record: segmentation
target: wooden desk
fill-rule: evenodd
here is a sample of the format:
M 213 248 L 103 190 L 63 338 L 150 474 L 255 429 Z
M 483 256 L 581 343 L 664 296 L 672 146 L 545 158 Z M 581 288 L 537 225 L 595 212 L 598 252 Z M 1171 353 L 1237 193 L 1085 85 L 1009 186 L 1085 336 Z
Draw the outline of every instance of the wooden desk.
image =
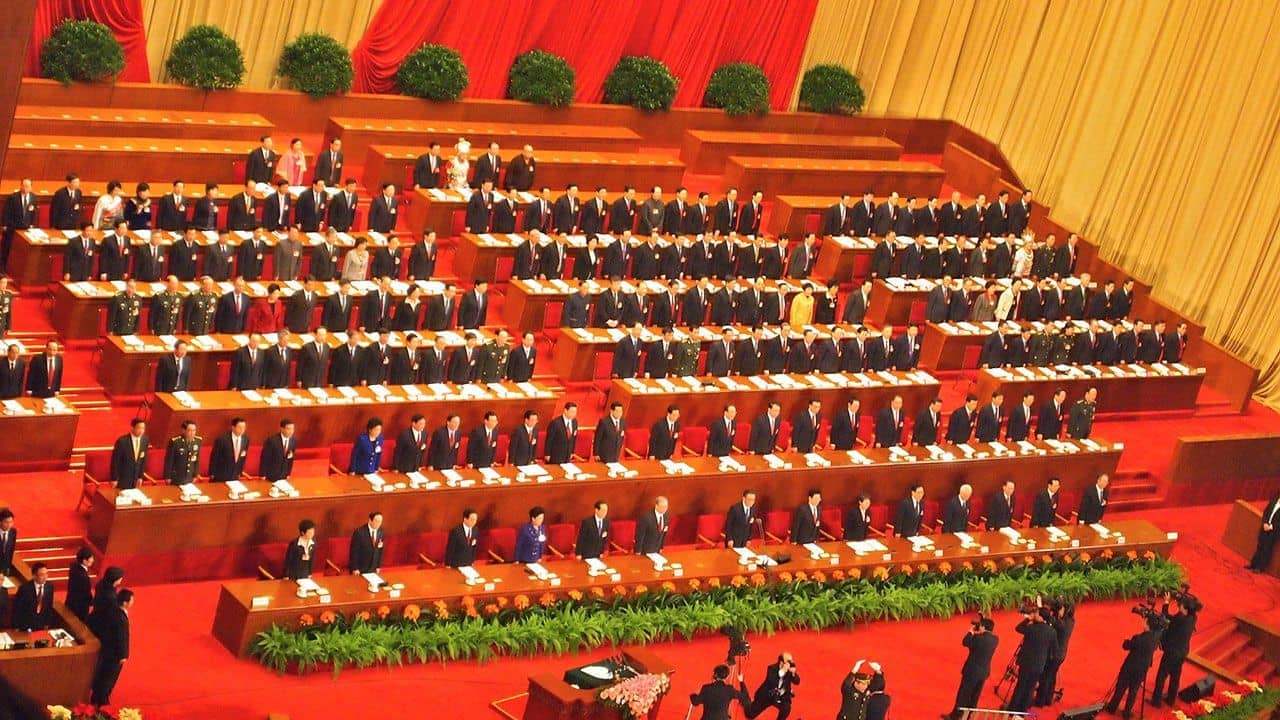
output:
M 318 537 L 342 539 L 366 520 L 370 505 L 378 505 L 388 516 L 388 536 L 401 542 L 422 533 L 448 531 L 468 506 L 480 512 L 483 528 L 514 527 L 527 521 L 527 508 L 537 503 L 547 507 L 547 523 L 576 522 L 590 512 L 595 498 L 607 498 L 614 518 L 633 518 L 649 508 L 655 495 L 668 495 L 676 515 L 720 513 L 739 499 L 743 486 L 758 490 L 764 508 L 789 509 L 802 503 L 815 477 L 801 453 L 777 453 L 793 467 L 774 471 L 762 457 L 746 454 L 733 455 L 746 469 L 727 483 L 717 458 L 685 455 L 682 460 L 696 470 L 694 475 L 671 475 L 656 460 L 624 459 L 623 463 L 636 477 L 609 477 L 606 465 L 583 460 L 575 465 L 591 478 L 569 480 L 561 465 L 545 465 L 548 482 L 519 482 L 511 465 L 495 467 L 504 480 L 487 480 L 479 470 L 458 468 L 462 483 L 451 482 L 440 472 L 425 469 L 421 473 L 439 487 L 375 492 L 363 477 L 347 475 L 294 477 L 291 482 L 301 495 L 295 498 L 271 498 L 265 480 L 245 481 L 246 486 L 263 494 L 256 500 L 230 500 L 224 484 L 201 484 L 210 503 L 182 502 L 180 488 L 166 485 L 142 488 L 153 505 L 116 506 L 117 490 L 103 485 L 92 500 L 88 537 L 117 562 L 121 557 L 209 548 L 249 549 L 295 539 L 297 519 L 308 516 L 318 522 Z M 1014 479 L 1023 489 L 1038 488 L 1050 474 L 1060 476 L 1065 490 L 1072 491 L 1091 486 L 1098 473 L 1114 471 L 1122 450 L 1098 439 L 1104 450 L 1061 453 L 1042 443 L 1032 443 L 1046 453 L 995 457 L 987 444 L 970 443 L 977 452 L 970 458 L 948 445 L 956 460 L 932 460 L 925 448 L 907 447 L 915 462 L 891 461 L 889 449 L 861 448 L 858 452 L 872 464 L 855 465 L 848 452 L 831 450 L 817 452 L 832 463 L 820 473 L 825 503 L 849 506 L 865 491 L 879 504 L 896 503 L 915 481 L 925 483 L 927 498 L 948 500 L 962 482 L 970 482 L 979 496 L 994 494 L 1005 479 Z M 507 435 L 518 421 L 518 415 L 501 415 L 499 429 Z M 384 470 L 379 475 L 388 482 L 406 483 L 402 474 Z M 550 420 L 544 414 L 539 420 L 544 428 Z
M 525 144 L 533 145 L 535 162 L 541 163 L 541 153 L 547 150 L 637 152 L 642 138 L 629 128 L 619 126 L 465 122 L 453 120 L 360 118 L 330 116 L 325 131 L 325 149 L 330 139 L 341 138 L 346 158 L 362 158 L 370 145 L 418 145 L 418 155 L 425 154 L 430 140 L 436 140 L 442 143 L 441 156 L 447 158 L 453 154 L 452 145 L 458 137 L 466 137 L 472 144 L 472 152 L 477 156 L 486 152 L 491 141 L 500 143 L 504 167 L 519 154 Z
M 513 333 L 529 331 L 538 332 L 547 326 L 546 317 L 549 305 L 559 306 L 572 294 L 576 292 L 580 282 L 574 279 L 555 281 L 529 281 L 512 278 L 508 285 L 503 308 L 504 319 Z M 826 292 L 826 286 L 816 280 L 807 281 L 765 280 L 765 292 L 783 292 L 788 295 L 802 291 L 801 282 L 808 282 L 813 285 L 815 296 Z M 624 292 L 643 282 L 649 294 L 665 292 L 667 288 L 664 281 L 642 281 L 630 280 L 624 282 Z M 605 286 L 595 281 L 588 281 L 588 293 L 593 296 L 603 292 Z M 711 287 L 724 287 L 723 281 L 711 280 Z M 686 281 L 679 290 L 682 294 L 692 285 Z M 736 285 L 737 290 L 747 289 L 748 285 Z M 552 322 L 554 327 L 559 324 L 558 315 Z
M 564 679 L 564 672 L 549 672 L 529 677 L 528 696 L 522 720 L 611 720 L 622 717 L 619 711 L 604 708 L 598 698 L 598 690 L 584 690 L 567 684 Z M 675 665 L 640 647 L 621 651 L 627 664 L 643 673 L 672 675 L 676 670 Z M 659 697 L 650 710 L 646 718 L 658 718 L 663 698 Z
M 34 706 L 33 710 L 43 714 L 24 717 L 44 717 L 46 705 L 59 704 L 70 706 L 86 698 L 90 689 L 100 647 L 100 643 L 87 627 L 67 609 L 62 600 L 65 595 L 65 582 L 59 582 L 53 607 L 56 618 L 55 626 L 69 631 L 78 641 L 73 647 L 61 648 L 51 646 L 42 648 L 29 647 L 25 649 L 0 651 L 0 683 Z M 18 585 L 31 578 L 31 570 L 25 561 L 19 559 L 14 561 L 14 584 Z M 30 633 L 7 629 L 7 633 L 19 642 L 48 638 L 48 633 L 43 631 Z
M 1230 514 L 1223 532 L 1222 541 L 1225 546 L 1243 558 L 1246 563 L 1251 561 L 1257 547 L 1259 533 L 1261 529 L 1263 509 L 1243 499 L 1237 499 L 1232 506 Z M 1280 577 L 1280 553 L 1275 553 L 1264 573 L 1275 577 Z
M 822 195 L 803 195 L 783 194 L 775 197 L 768 217 L 768 230 L 774 234 L 788 233 L 793 236 L 802 235 L 809 230 L 821 233 L 821 215 L 830 207 L 839 201 L 839 193 Z M 847 190 L 856 202 L 861 200 L 860 189 Z M 972 197 L 962 196 L 962 202 L 966 208 L 973 203 Z M 886 197 L 877 197 L 873 199 L 877 206 L 886 201 Z M 922 198 L 927 200 L 927 195 Z
M 964 367 L 964 354 L 970 348 L 981 348 L 988 336 L 1000 326 L 1009 327 L 1009 323 L 998 324 L 994 321 L 984 322 L 969 322 L 925 323 L 923 328 L 919 366 L 935 370 L 977 369 L 976 363 L 971 363 L 971 367 Z M 1018 327 L 1043 328 L 1048 323 L 1017 321 Z M 1077 329 L 1087 331 L 1088 322 L 1077 320 L 1072 323 Z M 1067 321 L 1049 322 L 1061 332 Z
M 0 415 L 0 470 L 7 471 L 38 470 L 63 470 L 68 469 L 80 414 L 63 398 L 65 412 L 45 413 L 43 399 L 25 397 L 13 399 L 34 414 L 12 415 Z
M 435 230 L 441 238 L 457 235 L 463 236 L 456 244 L 453 266 L 457 268 L 468 268 L 468 278 L 481 277 L 494 278 L 497 256 L 514 256 L 514 246 L 477 244 L 476 235 L 468 242 L 465 231 L 465 212 L 468 198 L 456 190 L 448 189 L 429 190 L 420 188 L 409 195 L 404 202 L 405 228 L 419 234 L 427 229 Z M 518 213 L 525 211 L 534 198 L 530 193 L 522 193 L 517 208 Z M 589 193 L 584 188 L 578 197 L 584 203 L 594 196 L 593 187 Z M 622 196 L 622 192 L 609 192 L 606 199 L 610 207 L 613 201 Z M 517 228 L 522 227 L 521 216 L 517 215 Z
M 613 380 L 609 399 L 622 402 L 629 428 L 648 430 L 652 424 L 665 416 L 667 405 L 676 404 L 681 409 L 680 423 L 684 426 L 703 426 L 722 417 L 724 405 L 735 404 L 740 422 L 750 422 L 764 412 L 769 402 L 780 402 L 782 413 L 780 419 L 788 422 L 812 400 L 822 400 L 824 417 L 844 407 L 850 398 L 860 399 L 863 423 L 874 423 L 875 412 L 888 405 L 895 395 L 902 395 L 904 417 L 912 418 L 939 394 L 940 382 L 922 371 L 911 373 L 893 371 L 886 374 L 898 379 L 901 384 L 888 384 L 879 373 L 857 374 L 848 373 L 717 378 L 700 377 L 696 391 L 687 382 L 688 378 L 674 378 L 669 381 L 671 388 L 656 380 Z M 811 386 L 809 378 L 840 378 L 850 383 L 844 387 L 833 383 L 821 388 Z M 795 386 L 781 388 L 776 381 L 779 376 L 794 380 Z M 757 386 L 756 380 L 770 382 L 767 390 Z M 860 375 L 872 384 L 859 387 Z
M 96 373 L 107 394 L 113 396 L 145 394 L 155 389 L 154 375 L 159 360 L 172 352 L 172 343 L 154 335 L 136 335 L 140 345 L 126 343 L 121 336 L 107 335 L 101 346 L 102 356 Z M 222 389 L 218 381 L 220 365 L 230 362 L 234 353 L 243 345 L 231 334 L 212 334 L 205 337 L 217 345 L 207 349 L 195 343 L 189 345 L 188 357 L 192 361 L 189 389 L 194 391 Z M 291 336 L 288 345 L 295 350 L 315 339 L 311 334 Z M 404 332 L 390 332 L 385 334 L 391 347 L 404 346 Z M 448 347 L 457 347 L 464 344 L 463 332 L 446 333 Z M 328 336 L 328 345 L 334 349 L 346 342 L 338 332 Z M 424 346 L 432 344 L 437 333 L 424 330 L 415 332 L 424 339 Z M 366 334 L 353 330 L 361 338 L 360 345 L 366 345 L 371 342 Z M 191 343 L 196 337 L 185 333 L 173 336 Z M 486 341 L 493 338 L 492 332 L 481 329 L 480 333 Z
M 693 172 L 714 174 L 722 171 L 730 155 L 749 155 L 762 157 L 891 160 L 897 160 L 902 151 L 902 146 L 886 137 L 808 134 L 798 133 L 700 130 L 685 130 L 681 152 L 681 158 Z
M 85 283 L 59 282 L 54 288 L 54 305 L 50 317 L 52 325 L 64 339 L 89 339 L 105 335 L 105 315 L 112 296 L 124 288 L 124 281 L 90 281 Z M 146 327 L 145 316 L 149 311 L 149 299 L 163 288 L 163 284 L 139 283 L 136 291 L 144 301 L 142 327 Z M 254 300 L 267 297 L 267 286 L 277 281 L 259 280 L 248 284 L 247 295 Z M 369 291 L 369 281 L 360 281 L 355 290 L 353 317 L 358 317 L 359 307 L 364 295 Z M 444 285 L 437 281 L 416 281 L 416 285 L 423 288 L 427 297 L 443 293 Z M 332 281 L 319 284 L 316 292 L 322 299 L 339 290 L 339 283 Z M 398 300 L 407 295 L 408 283 L 393 280 L 391 295 Z M 279 282 L 283 298 L 287 297 L 302 286 L 295 281 Z M 183 282 L 181 291 L 186 295 L 199 290 L 198 282 Z M 218 284 L 217 291 L 220 296 L 232 290 L 232 284 L 227 282 Z
M 1005 406 L 1018 402 L 1026 391 L 1034 392 L 1037 405 L 1049 401 L 1056 390 L 1065 389 L 1067 393 L 1066 403 L 1069 409 L 1091 387 L 1098 388 L 1097 413 L 1195 410 L 1197 396 L 1205 376 L 1203 370 L 1192 369 L 1191 374 L 1180 374 L 1175 369 L 1171 375 L 1158 375 L 1151 365 L 1136 363 L 1123 368 L 1128 374 L 1119 378 L 1112 374 L 1109 366 L 1090 366 L 1102 370 L 1102 377 L 1067 377 L 1058 375 L 1054 368 L 1025 368 L 1037 374 L 1035 379 L 1029 379 L 1014 371 L 1010 378 L 1001 378 L 988 369 L 979 371 L 976 393 L 984 403 L 999 388 L 1005 395 Z M 1134 368 L 1146 369 L 1147 376 L 1134 375 Z
M 386 604 L 396 615 L 410 602 L 425 607 L 440 599 L 454 607 L 464 597 L 485 598 L 552 591 L 548 582 L 531 578 L 522 564 L 485 565 L 479 569 L 486 579 L 500 580 L 497 591 L 486 593 L 481 586 L 468 586 L 455 569 L 384 571 L 381 575 L 386 582 L 406 585 L 399 599 L 389 600 L 385 592 L 371 594 L 364 578 L 348 575 L 318 578 L 317 582 L 330 591 L 332 602 L 322 606 L 316 598 L 297 598 L 293 581 L 236 581 L 223 584 L 213 624 L 213 634 L 230 652 L 244 658 L 255 635 L 275 625 L 296 628 L 301 613 L 317 614 L 323 609 L 348 614 Z M 888 562 L 880 555 L 857 555 L 843 542 L 818 543 L 826 552 L 839 555 L 834 565 L 826 558 L 814 561 L 806 552 L 795 553 L 788 568 L 793 571 L 860 569 L 865 577 L 876 567 L 888 567 L 906 562 L 934 565 L 943 562 L 999 560 L 1066 550 L 1096 552 L 1109 548 L 1118 553 L 1150 550 L 1165 558 L 1171 553 L 1174 541 L 1147 520 L 1108 521 L 1107 529 L 1123 534 L 1124 543 L 1102 538 L 1091 526 L 1068 526 L 1061 529 L 1079 545 L 1073 548 L 1066 542 L 1050 543 L 1046 529 L 1022 529 L 1023 537 L 1038 542 L 1036 551 L 1015 543 L 999 532 L 975 531 L 969 533 L 980 547 L 965 549 L 954 535 L 938 535 L 934 547 L 942 552 L 941 558 L 932 551 L 916 554 L 905 538 L 883 538 L 892 556 Z M 623 575 L 621 583 L 612 582 L 607 576 L 589 577 L 585 563 L 570 559 L 545 561 L 544 565 L 562 580 L 557 595 L 573 590 L 588 592 L 592 586 L 635 585 L 673 579 L 669 570 L 658 574 L 649 558 L 635 555 L 610 555 L 607 563 Z M 715 577 L 726 583 L 744 571 L 735 552 L 726 548 L 695 550 L 667 550 L 662 554 L 671 562 L 683 565 L 683 587 L 693 578 L 704 582 Z M 270 597 L 267 607 L 252 609 L 252 597 Z
M 51 135 L 73 135 L 107 137 L 187 138 L 193 135 L 216 140 L 240 140 L 258 143 L 261 136 L 271 132 L 273 125 L 261 115 L 254 113 L 204 112 L 187 110 L 104 108 L 77 106 L 20 106 L 16 109 L 13 132 L 18 134 Z M 200 178 L 191 177 L 188 181 L 194 183 Z
M 536 185 L 562 189 L 573 183 L 578 184 L 581 190 L 603 185 L 618 188 L 628 185 L 643 187 L 655 185 L 674 188 L 681 184 L 685 168 L 684 163 L 667 154 L 655 153 L 548 150 L 537 152 Z M 369 146 L 362 175 L 363 183 L 368 187 L 380 187 L 383 182 L 392 182 L 399 188 L 404 185 L 418 156 L 423 152 L 423 147 L 374 144 Z M 475 149 L 473 153 L 480 154 L 483 149 Z M 410 228 L 416 232 L 422 228 Z
M 838 196 L 843 192 L 856 193 L 868 188 L 878 195 L 887 195 L 896 190 L 902 197 L 938 195 L 946 172 L 931 163 L 917 161 L 873 160 L 800 159 L 731 155 L 725 168 L 725 185 L 741 188 L 762 189 L 767 196 L 784 192 L 802 195 L 817 195 Z
M 180 421 L 187 419 L 196 421 L 208 444 L 235 416 L 245 417 L 249 425 L 270 433 L 286 417 L 296 422 L 297 432 L 310 447 L 352 441 L 365 430 L 369 417 L 380 417 L 390 437 L 409 426 L 412 414 L 421 413 L 433 419 L 432 429 L 441 424 L 447 411 L 461 415 L 463 426 L 470 428 L 480 423 L 484 412 L 494 410 L 504 419 L 515 419 L 528 408 L 549 419 L 560 406 L 560 388 L 532 382 L 540 394 L 530 398 L 515 383 L 503 382 L 508 395 L 500 397 L 486 386 L 487 396 L 459 399 L 456 386 L 448 386 L 452 394 L 438 397 L 428 386 L 416 386 L 423 398 L 410 400 L 401 386 L 389 386 L 393 400 L 381 400 L 367 387 L 353 388 L 359 400 L 352 403 L 339 402 L 340 391 L 328 389 L 329 403 L 312 402 L 311 391 L 296 389 L 294 395 L 306 401 L 303 405 L 285 401 L 273 405 L 248 399 L 240 391 L 226 390 L 199 391 L 190 393 L 200 408 L 185 408 L 171 393 L 157 393 L 148 429 L 152 437 L 167 438 L 177 434 Z M 263 390 L 260 394 L 266 398 L 272 391 Z
M 125 167 L 133 177 L 189 177 L 192 183 L 217 182 L 235 188 L 243 183 L 243 173 L 235 172 L 235 163 L 242 162 L 259 143 L 255 141 L 196 138 L 163 138 L 120 136 L 111 137 L 13 134 L 10 138 L 4 171 L 11 176 L 53 178 L 63 176 L 71 168 L 75 168 L 81 177 L 102 180 L 114 178 Z
M 874 280 L 870 301 L 864 319 L 867 324 L 882 327 L 887 324 L 896 325 L 907 325 L 911 318 L 913 305 L 919 303 L 921 307 L 921 315 L 929 293 L 936 285 L 935 281 L 924 278 L 889 283 L 882 279 Z M 1009 286 L 1009 278 L 993 280 L 997 285 L 997 295 Z M 986 279 L 978 282 L 985 283 Z

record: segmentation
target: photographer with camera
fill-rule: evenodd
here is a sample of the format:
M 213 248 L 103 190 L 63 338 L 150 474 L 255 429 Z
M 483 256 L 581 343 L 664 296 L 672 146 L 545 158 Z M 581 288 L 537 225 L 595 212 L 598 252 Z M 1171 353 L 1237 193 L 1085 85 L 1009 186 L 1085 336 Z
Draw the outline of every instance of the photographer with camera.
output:
M 778 707 L 777 720 L 786 720 L 790 713 L 793 694 L 792 686 L 800 684 L 800 677 L 792 655 L 786 651 L 779 655 L 776 663 L 771 664 L 767 667 L 765 679 L 758 688 L 750 705 L 745 711 L 746 717 L 751 720 L 763 713 L 769 707 Z
M 1056 641 L 1038 685 L 1033 703 L 1034 707 L 1046 707 L 1054 704 L 1057 689 L 1056 682 L 1059 669 L 1065 659 L 1071 636 L 1075 630 L 1074 605 L 1067 601 L 1052 601 L 1050 605 L 1050 612 L 1046 622 L 1055 630 Z
M 1056 634 L 1054 629 L 1045 622 L 1049 614 L 1047 609 L 1043 607 L 1042 598 L 1037 595 L 1034 606 L 1025 606 L 1019 610 L 1024 618 L 1014 629 L 1024 636 L 1016 658 L 1018 680 L 1004 710 L 1015 712 L 1025 712 L 1031 707 L 1034 691 L 1045 669 L 1052 651 L 1056 644 Z
M 737 678 L 738 686 L 736 690 L 728 681 L 730 674 L 730 666 L 721 664 L 714 668 L 712 682 L 703 685 L 699 692 L 689 695 L 692 706 L 703 706 L 701 720 L 729 720 L 731 704 L 736 700 L 743 708 L 748 707 L 750 701 L 743 677 L 739 672 Z
M 1000 640 L 994 633 L 995 622 L 981 613 L 978 619 L 973 621 L 971 629 L 962 640 L 962 644 L 969 652 L 961 671 L 961 681 L 956 696 L 955 704 L 951 712 L 943 715 L 944 720 L 957 720 L 961 717 L 963 708 L 977 708 L 983 685 L 989 677 L 991 670 L 991 660 Z
M 859 661 L 843 681 L 841 687 L 841 704 L 836 720 L 885 720 L 892 698 L 883 692 L 883 683 L 878 684 L 879 689 L 872 689 L 877 677 L 883 677 L 875 663 L 866 663 Z
M 1161 657 L 1150 702 L 1153 707 L 1159 708 L 1164 704 L 1173 705 L 1179 688 L 1182 666 L 1189 651 L 1190 639 L 1195 630 L 1197 615 L 1203 605 L 1189 591 L 1189 586 L 1184 584 L 1181 591 L 1176 593 L 1165 593 L 1161 615 L 1168 624 L 1160 639 Z M 1168 684 L 1167 694 L 1161 695 L 1167 680 Z
M 1113 693 L 1103 710 L 1112 715 L 1116 714 L 1122 697 L 1125 701 L 1122 717 L 1126 720 L 1131 718 L 1133 705 L 1140 696 L 1145 679 L 1151 665 L 1165 621 L 1152 607 L 1143 605 L 1133 608 L 1133 612 L 1142 616 L 1144 620 L 1144 630 L 1124 641 L 1122 647 L 1128 651 L 1117 676 Z

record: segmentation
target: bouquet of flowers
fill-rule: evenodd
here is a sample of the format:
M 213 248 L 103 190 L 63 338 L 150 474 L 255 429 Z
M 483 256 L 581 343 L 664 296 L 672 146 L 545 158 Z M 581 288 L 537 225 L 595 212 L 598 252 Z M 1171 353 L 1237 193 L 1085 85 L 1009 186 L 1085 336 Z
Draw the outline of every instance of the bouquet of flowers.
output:
M 1195 718 L 1207 718 L 1213 716 L 1218 710 L 1224 710 L 1256 693 L 1264 692 L 1260 683 L 1244 680 L 1218 690 L 1212 697 L 1203 698 L 1189 705 L 1185 710 L 1181 709 L 1173 711 L 1173 717 L 1177 720 L 1191 720 Z
M 49 714 L 50 720 L 142 720 L 142 715 L 137 709 L 129 708 L 121 708 L 117 710 L 107 707 L 96 708 L 92 705 L 82 703 L 70 708 L 59 705 L 51 705 L 46 707 Z
M 623 717 L 629 720 L 635 720 L 647 716 L 650 711 L 668 691 L 670 686 L 669 676 L 665 674 L 640 674 L 602 689 L 597 697 L 606 706 L 619 709 Z

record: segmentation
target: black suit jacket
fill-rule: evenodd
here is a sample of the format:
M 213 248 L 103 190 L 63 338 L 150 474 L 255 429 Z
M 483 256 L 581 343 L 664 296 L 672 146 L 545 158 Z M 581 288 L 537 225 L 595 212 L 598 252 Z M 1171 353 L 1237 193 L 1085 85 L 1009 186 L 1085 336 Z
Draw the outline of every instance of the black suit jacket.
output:
M 215 440 L 209 460 L 209 478 L 214 481 L 224 482 L 238 480 L 243 473 L 248 454 L 250 439 L 247 433 L 241 437 L 238 456 L 234 451 L 231 432 L 220 434 Z
M 886 407 L 881 409 L 877 414 L 874 434 L 876 446 L 887 447 L 901 444 L 901 433 L 904 426 L 905 413 L 899 410 L 897 422 L 895 423 L 891 408 Z
M 81 563 L 73 561 L 69 571 L 65 602 L 67 608 L 83 622 L 87 623 L 92 600 L 92 581 L 88 572 Z
M 445 557 L 445 565 L 451 567 L 468 567 L 474 564 L 477 544 L 477 535 L 475 527 L 471 529 L 470 537 L 468 539 L 466 529 L 461 525 L 457 525 L 450 530 L 446 546 Z
M 844 537 L 845 541 L 865 540 L 870 536 L 871 532 L 869 507 L 865 514 L 855 504 L 847 510 L 844 520 Z
M 923 501 L 921 501 L 918 512 L 912 499 L 908 497 L 903 499 L 899 504 L 895 517 L 894 529 L 897 536 L 904 537 L 919 535 L 922 527 L 923 515 Z
M 478 298 L 475 291 L 471 290 L 461 296 L 457 318 L 459 326 L 464 329 L 476 329 L 487 323 L 488 297 Z
M 1109 488 L 1103 490 L 1100 499 L 1096 485 L 1083 492 L 1077 518 L 1079 524 L 1090 524 L 1100 522 L 1103 517 L 1109 497 Z
M 328 226 L 340 232 L 345 232 L 351 230 L 355 223 L 356 209 L 359 202 L 359 195 L 351 192 L 349 199 L 347 192 L 343 190 L 332 195 L 328 203 Z
M 180 367 L 178 358 L 172 354 L 167 354 L 159 360 L 158 364 L 155 384 L 157 392 L 173 392 L 190 390 L 190 377 L 192 360 L 189 356 L 182 358 Z
M 218 333 L 239 334 L 244 332 L 248 317 L 250 307 L 254 302 L 247 292 L 241 296 L 241 306 L 239 312 L 236 311 L 234 293 L 229 292 L 219 297 L 215 311 L 215 325 Z
M 598 421 L 594 433 L 592 450 L 594 455 L 598 456 L 601 462 L 617 462 L 621 456 L 626 428 L 625 420 L 618 420 L 618 425 L 616 429 L 613 418 L 606 416 Z
M 771 430 L 769 417 L 766 412 L 753 420 L 748 443 L 748 451 L 754 454 L 764 455 L 773 453 L 778 443 L 781 423 L 780 419 L 774 421 Z
M 362 573 L 372 573 L 377 571 L 382 567 L 385 538 L 383 529 L 379 528 L 371 533 L 368 524 L 359 527 L 352 534 L 349 550 L 349 557 L 348 566 L 351 571 Z
M 372 200 L 369 211 L 368 224 L 369 230 L 386 234 L 392 232 L 395 228 L 398 216 L 398 199 L 392 197 L 389 201 L 385 194 L 380 193 Z
M 940 417 L 937 417 L 926 407 L 917 416 L 913 427 L 912 438 L 912 444 L 925 446 L 935 444 L 938 440 Z
M 832 415 L 830 435 L 830 441 L 833 449 L 842 450 L 852 450 L 856 444 L 860 421 L 860 416 L 851 416 L 847 407 L 841 409 Z
M 263 148 L 259 147 L 249 153 L 246 164 L 246 179 L 251 179 L 259 183 L 270 183 L 274 176 L 276 165 L 280 156 L 273 150 L 269 150 L 264 158 Z
M 992 442 L 998 440 L 1003 413 L 996 410 L 989 402 L 979 408 L 975 432 L 975 441 L 980 442 Z
M 819 539 L 818 529 L 820 525 L 821 509 L 819 505 L 817 518 L 807 502 L 797 507 L 793 514 L 790 541 L 795 544 L 800 545 L 815 542 Z
M 8 538 L 3 537 L 6 533 L 0 530 L 0 575 L 8 575 L 12 568 L 12 563 L 18 535 L 16 528 L 12 528 L 7 532 Z M 0 587 L 0 591 L 4 590 Z
M 500 186 L 499 180 L 502 168 L 502 160 L 500 156 L 486 152 L 476 160 L 471 183 L 473 187 L 479 188 L 484 180 L 491 180 L 495 188 Z
M 732 428 L 726 426 L 723 416 L 710 422 L 708 429 L 707 455 L 714 457 L 723 457 L 732 453 L 734 439 L 737 429 L 737 424 L 736 420 L 732 422 Z
M 399 433 L 396 439 L 393 461 L 393 467 L 397 472 L 407 473 L 420 470 L 424 465 L 424 459 L 429 439 L 425 430 L 420 435 L 419 440 L 415 442 L 412 428 L 407 428 Z
M 567 423 L 563 416 L 558 416 L 551 421 L 548 426 L 544 449 L 548 462 L 552 464 L 563 464 L 571 461 L 575 445 L 578 428 L 578 422 Z
M 1012 496 L 1007 500 L 1002 492 L 997 492 L 991 499 L 986 508 L 987 515 L 986 526 L 988 530 L 996 530 L 1011 526 L 1014 520 L 1014 508 L 1016 504 L 1016 496 Z
M 654 510 L 648 510 L 641 515 L 636 524 L 635 545 L 635 551 L 639 554 L 657 553 L 662 551 L 665 545 L 665 540 L 670 527 L 669 513 L 664 514 L 659 522 Z
M 792 429 L 791 444 L 794 451 L 807 453 L 812 451 L 816 443 L 821 422 L 821 414 L 817 414 L 816 421 L 812 418 L 808 410 L 804 409 L 795 416 L 792 421 Z
M 1006 439 L 1011 442 L 1023 441 L 1029 437 L 1032 419 L 1036 412 L 1019 402 L 1009 413 L 1006 429 Z
M 351 387 L 359 384 L 360 376 L 360 350 L 358 346 L 353 350 L 350 345 L 345 344 L 331 351 L 331 356 L 327 373 L 327 380 L 329 385 L 341 387 Z
M 458 452 L 462 436 L 461 428 L 454 432 L 454 439 L 450 443 L 448 427 L 439 427 L 432 433 L 427 451 L 428 465 L 436 470 L 453 469 L 458 463 Z
M 1050 495 L 1046 490 L 1036 494 L 1033 505 L 1030 526 L 1035 527 L 1047 527 L 1054 524 L 1059 495 Z
M 961 406 L 952 412 L 949 418 L 946 436 L 946 441 L 955 444 L 967 443 L 972 433 L 974 418 L 965 407 Z
M 181 198 L 181 205 L 171 192 L 159 197 L 157 215 L 157 228 L 173 232 L 183 232 L 187 224 L 187 212 L 189 205 L 185 198 Z
M 309 553 L 304 553 L 304 549 L 296 539 L 291 541 L 287 547 L 284 562 L 284 577 L 295 580 L 311 576 L 315 558 L 316 544 L 312 543 Z
M 469 435 L 468 446 L 465 460 L 465 464 L 471 467 L 478 468 L 491 467 L 495 460 L 498 434 L 496 426 L 492 432 L 491 436 L 487 437 L 485 427 L 481 425 L 473 429 Z
M 470 196 L 465 211 L 465 226 L 468 232 L 477 233 L 489 233 L 493 212 L 493 201 L 495 193 L 491 192 L 487 194 L 482 191 L 476 191 Z
M 26 386 L 32 397 L 41 398 L 47 398 L 55 396 L 60 390 L 64 363 L 64 359 L 60 356 L 55 356 L 55 360 L 51 364 L 48 355 L 42 353 L 30 359 Z
M 111 473 L 110 480 L 120 489 L 135 488 L 143 473 L 147 451 L 149 447 L 149 436 L 143 435 L 139 441 L 139 454 L 135 457 L 130 433 L 126 433 L 115 441 L 112 451 L 111 460 Z
M 509 464 L 516 466 L 522 466 L 531 464 L 539 460 L 538 447 L 540 440 L 541 428 L 535 426 L 531 435 L 522 421 L 511 433 L 509 448 Z
M 259 470 L 265 479 L 272 482 L 290 477 L 298 442 L 296 436 L 289 438 L 287 445 L 280 433 L 274 433 L 264 441 L 261 452 Z
M 608 548 L 608 540 L 610 536 L 610 522 L 608 518 L 599 521 L 599 528 L 597 524 L 597 520 L 594 514 L 581 521 L 575 545 L 575 553 L 584 559 L 599 558 Z
M 752 525 L 757 518 L 757 512 L 754 507 L 747 509 L 741 502 L 737 502 L 727 511 L 724 533 L 727 546 L 736 547 L 746 547 L 752 535 Z M 713 542 L 716 538 L 710 538 Z
M 1052 399 L 1041 406 L 1037 421 L 1036 434 L 1045 438 L 1057 439 L 1061 433 L 1065 416 L 1068 411 L 1065 404 L 1061 405 L 1056 408 Z
M 43 586 L 41 595 L 37 599 L 35 581 L 28 581 L 21 586 L 15 595 L 12 624 L 14 628 L 23 629 L 42 630 L 54 625 L 56 618 L 53 608 L 54 592 L 54 587 L 51 581 L 47 581 Z
M 944 507 L 942 532 L 953 533 L 964 532 L 968 529 L 970 506 L 966 501 L 962 503 L 959 497 L 955 496 L 950 499 Z
M 329 199 L 327 193 L 321 191 L 317 200 L 317 192 L 308 188 L 300 194 L 295 205 L 295 222 L 300 224 L 303 232 L 317 232 L 320 228 L 321 223 L 327 219 L 329 204 Z
M 316 154 L 313 180 L 323 180 L 328 187 L 341 187 L 342 171 L 344 164 L 344 153 L 340 151 L 335 153 L 330 148 Z

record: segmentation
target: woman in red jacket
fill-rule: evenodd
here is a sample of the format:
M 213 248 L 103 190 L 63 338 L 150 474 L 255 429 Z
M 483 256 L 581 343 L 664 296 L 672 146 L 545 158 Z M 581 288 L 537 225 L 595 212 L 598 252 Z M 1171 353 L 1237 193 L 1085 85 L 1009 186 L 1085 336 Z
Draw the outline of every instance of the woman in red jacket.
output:
M 272 283 L 268 288 L 268 295 L 266 299 L 258 301 L 251 307 L 245 331 L 249 333 L 260 333 L 265 334 L 276 333 L 285 327 L 285 311 L 284 304 L 280 298 L 281 292 L 278 284 Z

